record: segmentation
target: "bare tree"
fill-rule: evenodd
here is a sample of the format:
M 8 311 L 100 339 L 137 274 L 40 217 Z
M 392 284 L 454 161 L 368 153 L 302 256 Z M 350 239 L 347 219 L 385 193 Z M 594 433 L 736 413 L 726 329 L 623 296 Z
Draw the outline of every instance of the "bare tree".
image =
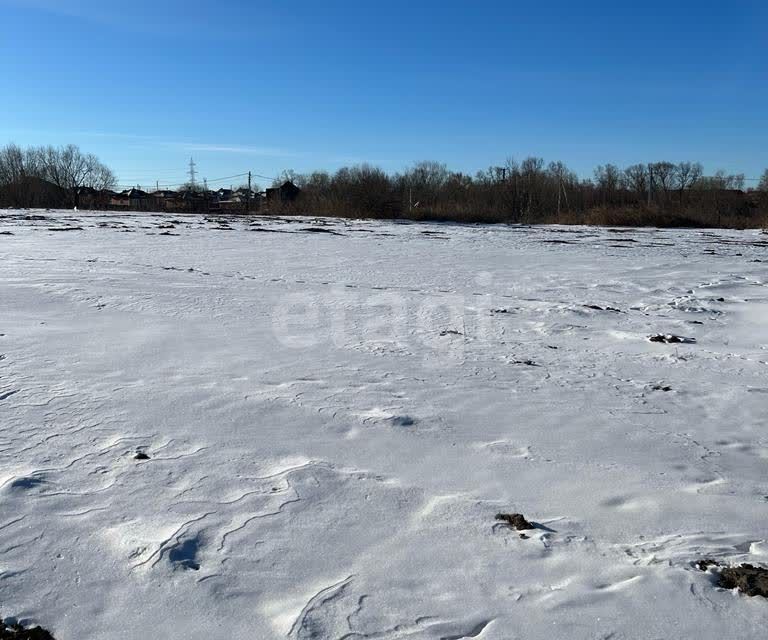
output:
M 277 188 L 286 182 L 292 182 L 298 186 L 301 186 L 303 176 L 302 176 L 292 169 L 286 169 L 281 171 L 279 175 L 274 178 L 272 182 L 272 187 Z
M 624 185 L 628 190 L 633 192 L 640 201 L 648 189 L 648 181 L 649 175 L 646 165 L 642 164 L 636 164 L 628 167 L 624 170 L 623 177 L 623 181 Z
M 686 189 L 691 189 L 701 177 L 703 173 L 703 168 L 700 163 L 682 162 L 675 167 L 673 176 L 677 190 L 678 188 L 680 199 L 680 203 L 683 203 L 684 196 Z
M 660 187 L 664 195 L 665 201 L 669 192 L 673 187 L 676 165 L 670 162 L 663 161 L 650 164 L 650 170 L 652 174 L 653 187 Z
M 594 170 L 595 183 L 602 194 L 603 204 L 607 204 L 613 201 L 615 195 L 621 183 L 622 174 L 617 166 L 610 164 L 600 165 Z
M 83 154 L 76 145 L 68 145 L 60 148 L 48 147 L 41 151 L 42 163 L 44 167 L 46 179 L 57 186 L 69 192 L 73 204 L 77 207 L 79 200 L 79 189 L 86 187 L 97 189 L 110 189 L 116 187 L 116 179 L 114 173 L 93 154 Z
M 757 188 L 761 191 L 768 192 L 768 168 L 763 173 L 761 177 Z

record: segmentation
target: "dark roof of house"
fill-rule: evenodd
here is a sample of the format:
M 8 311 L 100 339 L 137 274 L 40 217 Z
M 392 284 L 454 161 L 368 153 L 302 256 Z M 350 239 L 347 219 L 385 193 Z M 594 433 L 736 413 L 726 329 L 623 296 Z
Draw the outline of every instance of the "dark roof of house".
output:
M 124 190 L 120 195 L 126 196 L 130 198 L 144 198 L 148 197 L 148 194 L 140 189 L 132 188 L 133 189 Z

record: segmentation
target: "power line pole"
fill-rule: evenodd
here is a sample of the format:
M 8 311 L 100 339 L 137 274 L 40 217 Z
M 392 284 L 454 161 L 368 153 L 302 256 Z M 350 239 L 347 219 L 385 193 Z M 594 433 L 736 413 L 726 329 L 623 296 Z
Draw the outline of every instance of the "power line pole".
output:
M 190 184 L 193 188 L 197 182 L 195 182 L 196 174 L 195 169 L 196 165 L 193 159 L 194 158 L 190 158 L 189 167 Z
M 250 213 L 251 186 L 252 176 L 252 174 L 250 170 L 248 173 L 248 188 L 246 200 L 246 214 Z

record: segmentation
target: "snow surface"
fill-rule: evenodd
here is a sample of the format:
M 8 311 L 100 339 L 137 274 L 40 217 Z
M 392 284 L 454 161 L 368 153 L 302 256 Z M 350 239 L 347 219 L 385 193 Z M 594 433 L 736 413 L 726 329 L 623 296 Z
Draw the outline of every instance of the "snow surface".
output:
M 390 222 L 260 218 L 254 222 L 143 214 L 5 211 L 0 221 L 0 613 L 48 627 L 59 640 L 95 638 L 490 639 L 766 638 L 768 602 L 717 588 L 714 575 L 691 566 L 701 558 L 768 564 L 768 436 L 765 425 L 768 402 L 768 237 L 757 231 L 672 230 L 398 224 Z M 495 521 L 497 512 L 519 512 L 538 525 L 525 539 Z M 651 344 L 647 336 L 660 333 L 695 338 L 695 344 Z

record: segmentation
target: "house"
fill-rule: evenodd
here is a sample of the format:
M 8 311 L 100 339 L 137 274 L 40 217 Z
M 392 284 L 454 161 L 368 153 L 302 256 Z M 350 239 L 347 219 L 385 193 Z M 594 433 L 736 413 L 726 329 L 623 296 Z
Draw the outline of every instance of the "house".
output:
M 159 211 L 177 211 L 183 208 L 180 194 L 175 191 L 169 190 L 157 190 L 148 195 L 152 201 L 152 208 Z
M 110 204 L 111 200 L 116 194 L 109 190 L 104 189 L 98 190 L 91 187 L 81 187 L 75 190 L 75 206 L 82 209 L 88 209 L 93 210 L 106 209 Z
M 234 194 L 230 200 L 219 200 L 218 203 L 220 210 L 227 211 L 245 213 L 246 211 L 255 212 L 259 210 L 261 201 L 261 195 L 255 192 L 249 200 L 245 194 Z
M 109 206 L 113 208 L 125 210 L 129 209 L 131 210 L 144 211 L 149 210 L 150 199 L 149 194 L 139 189 L 134 188 L 125 190 L 118 194 L 114 194 L 110 199 Z
M 268 188 L 266 191 L 266 198 L 267 202 L 280 202 L 284 203 L 288 202 L 292 202 L 296 200 L 301 192 L 301 189 L 291 181 L 287 181 L 278 187 L 272 188 Z
M 130 202 L 130 208 L 133 210 L 147 210 L 149 202 L 149 194 L 146 192 L 136 188 L 128 190 L 127 194 Z

